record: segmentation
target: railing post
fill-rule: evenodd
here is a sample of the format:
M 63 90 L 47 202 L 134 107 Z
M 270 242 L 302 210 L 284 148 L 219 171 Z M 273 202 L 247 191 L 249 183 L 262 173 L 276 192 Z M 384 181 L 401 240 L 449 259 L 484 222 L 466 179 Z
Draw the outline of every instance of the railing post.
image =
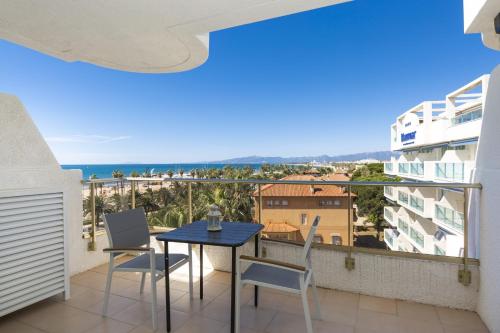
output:
M 352 212 L 351 208 L 352 206 L 351 189 L 351 185 L 348 185 L 347 189 L 348 191 L 348 249 L 347 256 L 345 259 L 345 267 L 350 271 L 354 269 L 355 267 L 355 261 L 352 255 L 352 218 L 351 216 Z
M 136 204 L 135 189 L 136 185 L 135 180 L 131 180 L 131 208 L 134 209 L 136 208 Z
M 469 193 L 469 189 L 464 187 L 464 234 L 463 239 L 464 237 L 463 258 L 463 269 L 458 271 L 458 278 L 459 282 L 466 286 L 471 285 L 471 272 L 468 268 L 468 226 L 468 213 Z
M 258 184 L 258 196 L 259 204 L 258 202 L 259 207 L 259 211 L 258 212 L 259 216 L 258 217 L 258 223 L 261 224 L 262 224 L 262 210 L 263 212 L 262 203 L 262 197 L 261 184 Z
M 88 250 L 91 251 L 95 251 L 96 249 L 96 232 L 97 226 L 96 211 L 95 190 L 96 187 L 94 182 L 90 182 L 90 190 L 91 212 L 91 240 L 88 245 Z
M 192 223 L 193 219 L 192 206 L 192 183 L 190 182 L 188 182 L 188 222 L 189 224 Z

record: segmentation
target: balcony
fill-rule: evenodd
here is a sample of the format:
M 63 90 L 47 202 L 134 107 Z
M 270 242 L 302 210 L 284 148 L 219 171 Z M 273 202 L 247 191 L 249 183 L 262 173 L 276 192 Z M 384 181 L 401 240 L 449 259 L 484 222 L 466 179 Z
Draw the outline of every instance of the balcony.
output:
M 393 175 L 397 174 L 395 167 L 395 165 L 397 165 L 398 164 L 392 161 L 390 162 L 385 162 L 384 165 L 384 173 L 389 175 Z
M 478 262 L 471 258 L 467 260 L 472 277 L 470 288 L 464 288 L 457 278 L 457 271 L 463 266 L 464 258 L 446 258 L 438 256 L 424 256 L 414 253 L 399 253 L 371 248 L 355 247 L 349 239 L 346 245 L 316 244 L 313 248 L 313 263 L 317 281 L 321 289 L 321 302 L 325 316 L 324 321 L 314 321 L 316 331 L 351 331 L 369 329 L 382 332 L 389 330 L 399 331 L 419 327 L 439 331 L 454 325 L 453 321 L 442 321 L 441 316 L 463 317 L 472 328 L 482 330 L 484 326 L 475 313 L 464 310 L 474 310 L 479 271 Z M 80 265 L 76 268 L 72 267 L 73 276 L 71 280 L 72 298 L 66 301 L 59 295 L 9 315 L 0 324 L 0 329 L 21 330 L 29 326 L 37 332 L 66 332 L 70 326 L 72 331 L 90 332 L 112 330 L 119 332 L 151 332 L 149 293 L 139 294 L 139 276 L 122 274 L 114 280 L 110 317 L 102 318 L 100 313 L 106 268 L 101 249 L 107 246 L 100 219 L 102 212 L 110 208 L 118 210 L 142 205 L 148 212 L 149 221 L 171 223 L 157 212 L 164 208 L 152 203 L 162 198 L 160 194 L 175 188 L 185 211 L 181 214 L 188 224 L 200 211 L 193 201 L 199 191 L 217 186 L 243 190 L 252 193 L 263 183 L 273 184 L 329 186 L 340 185 L 348 191 L 354 186 L 374 186 L 380 189 L 389 183 L 362 183 L 326 181 L 290 181 L 227 179 L 178 179 L 131 178 L 127 179 L 96 180 L 85 184 L 85 207 L 98 210 L 86 215 L 86 231 L 84 242 L 89 246 L 72 252 L 72 263 Z M 228 305 L 229 251 L 206 247 L 204 256 L 207 296 L 204 301 L 189 301 L 187 295 L 186 272 L 180 271 L 172 274 L 172 297 L 174 332 L 227 332 L 229 317 Z M 256 310 L 251 304 L 251 290 L 244 291 L 242 314 L 242 332 L 303 332 L 300 299 L 263 289 L 260 305 Z M 263 255 L 269 258 L 298 263 L 301 257 L 302 243 L 264 239 L 262 243 Z M 433 325 L 410 319 L 417 308 L 425 309 L 436 319 Z M 115 199 L 123 194 L 123 200 L 114 200 L 107 209 L 98 198 L 106 191 Z M 394 233 L 384 231 L 390 250 L 400 249 Z M 394 288 L 395 280 L 403 283 L 414 278 L 414 273 L 423 278 L 404 288 Z M 427 281 L 437 274 L 441 277 L 438 285 L 430 290 Z M 398 188 L 408 186 L 402 183 L 390 183 L 395 192 L 402 193 Z M 406 227 L 399 225 L 410 238 L 412 227 L 406 223 Z M 344 228 L 350 231 L 354 224 L 346 217 Z M 242 250 L 246 255 L 253 250 L 253 243 Z M 345 300 L 352 300 L 352 307 L 345 308 Z M 78 274 L 85 265 L 91 269 Z M 374 272 L 368 278 L 362 271 Z M 396 273 L 392 268 L 395 264 L 399 268 Z M 161 250 L 161 244 L 155 244 L 156 249 Z M 435 186 L 446 186 L 446 184 L 431 184 Z M 463 310 L 450 310 L 450 306 Z M 393 224 L 397 215 L 392 214 Z M 424 294 L 417 290 L 429 290 Z M 159 318 L 163 319 L 163 307 Z M 426 303 L 432 305 L 417 304 L 412 302 Z M 256 203 L 263 200 L 257 196 Z M 82 209 L 81 204 L 73 206 Z M 166 300 L 160 298 L 160 305 Z M 164 322 L 159 330 L 164 330 Z
M 148 288 L 143 295 L 139 294 L 140 274 L 124 273 L 114 279 L 115 285 L 112 291 L 109 317 L 102 317 L 100 313 L 103 297 L 103 289 L 106 277 L 107 265 L 101 265 L 72 277 L 71 281 L 72 293 L 71 299 L 66 301 L 58 295 L 0 319 L 0 332 L 58 333 L 63 332 L 93 333 L 98 332 L 131 333 L 152 333 Z M 451 309 L 447 307 L 423 304 L 324 288 L 319 288 L 320 303 L 323 313 L 323 320 L 313 320 L 314 332 L 392 332 L 415 331 L 442 332 L 458 328 L 467 331 L 488 332 L 484 324 L 475 312 Z M 230 274 L 219 270 L 213 270 L 205 275 L 205 299 L 189 301 L 185 271 L 172 274 L 172 321 L 174 333 L 202 333 L 209 332 L 220 333 L 229 332 L 229 319 L 230 315 L 228 303 L 230 284 Z M 305 325 L 302 310 L 300 297 L 262 288 L 259 307 L 254 308 L 252 298 L 252 289 L 243 289 L 241 333 L 303 333 Z M 157 332 L 165 332 L 165 319 L 162 307 L 159 317 L 160 324 Z M 159 304 L 165 303 L 161 292 Z M 164 287 L 163 280 L 159 284 L 159 291 Z
M 385 208 L 384 206 L 384 219 L 391 225 L 396 226 L 397 224 L 397 220 L 396 222 L 397 216 L 397 212 L 396 212 L 394 207 L 390 206 L 386 206 Z
M 474 165 L 474 161 L 469 161 L 465 162 L 435 162 L 435 179 L 438 181 L 461 182 L 468 182 L 470 179 Z
M 435 223 L 455 233 L 463 234 L 464 228 L 464 218 L 463 213 L 457 211 L 453 209 L 449 208 L 435 202 L 435 214 L 433 220 Z
M 396 251 L 397 251 L 399 247 L 398 244 L 398 238 L 399 234 L 393 229 L 384 229 L 384 240 L 385 242 L 391 250 Z
M 398 191 L 393 188 L 394 187 L 388 186 L 384 186 L 384 196 L 388 199 L 392 201 L 396 201 L 397 200 L 395 194 Z

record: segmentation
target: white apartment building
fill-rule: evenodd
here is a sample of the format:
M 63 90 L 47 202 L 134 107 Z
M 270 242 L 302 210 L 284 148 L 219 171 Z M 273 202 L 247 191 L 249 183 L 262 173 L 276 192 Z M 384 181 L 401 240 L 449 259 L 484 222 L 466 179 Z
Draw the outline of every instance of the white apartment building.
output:
M 415 187 L 384 187 L 385 196 L 393 205 L 384 207 L 384 218 L 392 227 L 384 230 L 385 242 L 391 250 L 399 251 L 454 256 L 461 256 L 463 252 L 464 236 L 464 192 L 459 189 L 418 188 L 418 181 L 437 182 L 467 183 L 471 181 L 476 162 L 476 154 L 481 131 L 484 101 L 485 101 L 489 75 L 483 76 L 448 94 L 444 101 L 425 101 L 407 111 L 398 117 L 395 123 L 391 125 L 391 151 L 402 153 L 397 157 L 393 157 L 391 161 L 384 164 L 384 171 L 387 175 L 398 176 L 405 181 L 414 183 Z

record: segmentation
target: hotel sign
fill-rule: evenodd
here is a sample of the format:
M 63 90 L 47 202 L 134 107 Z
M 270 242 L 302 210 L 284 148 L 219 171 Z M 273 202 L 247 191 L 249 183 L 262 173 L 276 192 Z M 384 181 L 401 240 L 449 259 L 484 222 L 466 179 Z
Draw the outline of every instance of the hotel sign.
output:
M 413 113 L 408 113 L 404 118 L 402 122 L 402 126 L 400 134 L 400 140 L 403 145 L 410 145 L 415 143 L 418 125 L 419 125 L 419 119 L 417 115 Z
M 401 142 L 414 141 L 416 136 L 416 131 L 411 131 L 413 132 L 406 133 L 402 133 L 401 136 Z

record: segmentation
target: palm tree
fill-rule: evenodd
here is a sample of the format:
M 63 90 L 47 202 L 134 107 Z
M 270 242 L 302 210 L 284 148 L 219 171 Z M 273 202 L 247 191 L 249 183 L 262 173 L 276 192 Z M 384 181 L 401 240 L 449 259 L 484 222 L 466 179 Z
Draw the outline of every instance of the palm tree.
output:
M 112 177 L 115 178 L 120 179 L 120 186 L 123 190 L 123 181 L 122 179 L 124 175 L 122 171 L 117 169 L 112 171 Z M 117 193 L 117 185 L 115 188 L 115 193 Z
M 140 177 L 140 175 L 137 171 L 133 171 L 130 173 L 130 177 Z
M 179 172 L 181 178 L 183 178 L 184 172 L 184 170 L 182 169 L 180 169 Z
M 168 177 L 171 178 L 173 177 L 174 173 L 172 170 L 168 170 L 167 173 Z

